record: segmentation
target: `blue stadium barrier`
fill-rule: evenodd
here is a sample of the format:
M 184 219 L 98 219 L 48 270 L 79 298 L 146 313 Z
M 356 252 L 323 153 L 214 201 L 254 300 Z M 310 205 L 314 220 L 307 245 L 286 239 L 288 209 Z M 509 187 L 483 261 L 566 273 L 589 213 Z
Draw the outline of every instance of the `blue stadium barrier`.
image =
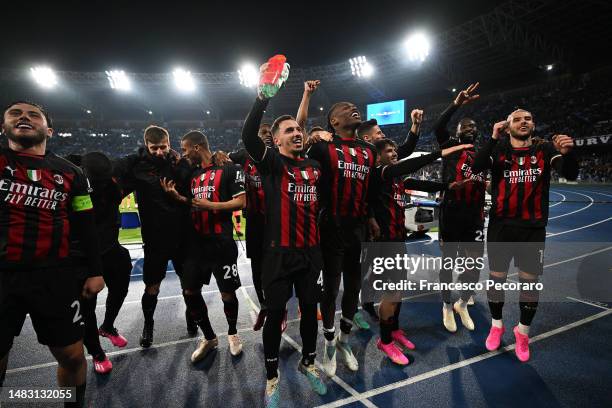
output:
M 121 215 L 121 228 L 126 229 L 131 229 L 140 227 L 141 225 L 138 213 L 136 212 L 123 212 Z

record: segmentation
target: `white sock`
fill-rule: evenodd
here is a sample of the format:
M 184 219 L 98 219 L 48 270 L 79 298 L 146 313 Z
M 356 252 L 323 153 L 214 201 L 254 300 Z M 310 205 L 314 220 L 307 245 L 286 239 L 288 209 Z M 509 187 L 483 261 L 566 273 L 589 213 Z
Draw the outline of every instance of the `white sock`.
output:
M 348 334 L 341 331 L 340 332 L 339 336 L 337 340 L 343 343 L 348 343 L 350 335 L 350 333 Z
M 501 319 L 497 320 L 496 319 L 492 319 L 492 326 L 499 328 L 501 328 L 503 327 L 503 323 Z
M 454 310 L 452 308 L 452 304 L 443 303 L 443 309 L 446 311 L 450 311 Z
M 467 301 L 466 303 L 463 299 L 459 299 L 456 303 L 458 307 L 463 308 L 467 308 Z
M 529 330 L 530 326 L 523 325 L 523 324 L 519 322 L 518 327 L 519 334 L 520 333 L 524 335 L 528 335 L 529 334 Z

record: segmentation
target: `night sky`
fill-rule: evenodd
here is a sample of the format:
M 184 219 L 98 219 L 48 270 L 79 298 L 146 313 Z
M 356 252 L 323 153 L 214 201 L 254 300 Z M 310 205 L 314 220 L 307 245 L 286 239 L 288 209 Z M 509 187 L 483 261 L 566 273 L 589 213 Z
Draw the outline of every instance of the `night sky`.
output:
M 370 55 L 395 46 L 416 28 L 423 29 L 431 33 L 441 32 L 491 10 L 503 1 L 480 0 L 476 1 L 371 1 L 312 1 L 285 2 L 263 1 L 233 2 L 229 1 L 169 2 L 131 2 L 73 1 L 34 3 L 11 3 L 2 6 L 2 30 L 5 39 L 2 49 L 4 54 L 0 68 L 21 69 L 36 63 L 46 63 L 58 70 L 97 71 L 115 67 L 131 72 L 167 72 L 177 65 L 183 65 L 195 72 L 235 71 L 244 60 L 259 62 L 276 53 L 285 53 L 293 65 L 302 67 L 340 62 L 356 55 Z

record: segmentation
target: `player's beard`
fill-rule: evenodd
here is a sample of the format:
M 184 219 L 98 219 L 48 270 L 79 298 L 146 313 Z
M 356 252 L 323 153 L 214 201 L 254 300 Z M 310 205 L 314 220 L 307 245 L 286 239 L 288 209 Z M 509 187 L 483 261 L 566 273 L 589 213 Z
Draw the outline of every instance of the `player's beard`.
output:
M 22 148 L 27 149 L 42 144 L 48 137 L 45 131 L 37 130 L 34 135 L 22 136 L 18 136 L 11 130 L 7 130 L 6 133 L 8 139 L 13 142 L 21 146 Z
M 467 133 L 465 134 L 461 134 L 459 135 L 459 139 L 462 144 L 473 144 L 476 139 L 477 135 L 478 134 L 471 133 Z
M 521 141 L 524 141 L 528 139 L 533 136 L 533 132 L 531 132 L 527 134 L 515 134 L 517 133 L 512 134 L 512 137 Z

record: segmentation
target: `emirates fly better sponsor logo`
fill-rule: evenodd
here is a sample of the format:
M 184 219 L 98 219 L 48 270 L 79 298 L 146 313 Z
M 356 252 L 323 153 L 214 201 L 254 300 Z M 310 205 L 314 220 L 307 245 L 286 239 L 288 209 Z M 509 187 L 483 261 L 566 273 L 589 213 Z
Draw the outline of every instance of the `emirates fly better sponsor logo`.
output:
M 30 184 L 18 182 L 8 179 L 0 179 L 0 200 L 6 202 L 10 205 L 26 206 L 31 207 L 45 209 L 56 210 L 58 204 L 65 201 L 68 197 L 68 193 Z M 42 178 L 40 170 L 28 170 L 28 179 L 38 181 Z

